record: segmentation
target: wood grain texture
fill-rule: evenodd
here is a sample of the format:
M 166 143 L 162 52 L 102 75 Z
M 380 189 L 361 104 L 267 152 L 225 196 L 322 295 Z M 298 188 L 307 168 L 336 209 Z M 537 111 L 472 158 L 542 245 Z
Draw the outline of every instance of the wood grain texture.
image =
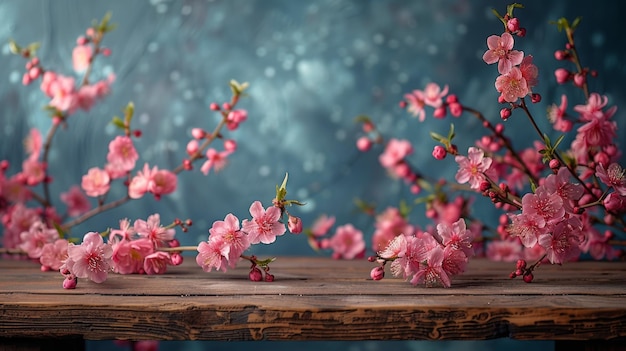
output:
M 284 258 L 278 260 L 271 267 L 277 281 L 270 283 L 248 281 L 245 266 L 228 272 L 206 273 L 190 262 L 178 267 L 161 276 L 113 275 L 102 285 L 81 280 L 76 290 L 61 289 L 62 277 L 57 273 L 40 271 L 36 264 L 23 261 L 0 261 L 0 338 L 47 338 L 205 340 L 478 340 L 500 338 L 559 340 L 626 340 L 626 262 L 581 262 L 558 266 L 541 266 L 532 284 L 508 279 L 508 273 L 515 267 L 511 264 L 473 260 L 466 274 L 453 281 L 453 288 L 447 289 L 414 287 L 401 279 L 389 278 L 378 281 L 369 280 L 369 271 L 374 265 L 364 261 L 336 261 L 324 258 Z

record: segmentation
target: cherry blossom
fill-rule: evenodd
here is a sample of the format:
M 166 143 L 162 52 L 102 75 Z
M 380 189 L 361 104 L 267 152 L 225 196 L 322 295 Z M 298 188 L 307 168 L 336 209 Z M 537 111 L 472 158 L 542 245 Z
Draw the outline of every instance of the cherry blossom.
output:
M 78 216 L 86 212 L 91 208 L 91 204 L 79 186 L 73 185 L 68 191 L 61 194 L 60 197 L 67 207 L 67 214 L 71 217 Z
M 272 244 L 276 239 L 276 237 L 284 234 L 286 230 L 285 226 L 279 222 L 281 215 L 280 209 L 274 206 L 271 206 L 264 210 L 261 202 L 255 200 L 250 207 L 249 211 L 253 218 L 252 220 L 244 219 L 242 223 L 243 231 L 247 233 L 249 238 L 250 244 L 256 244 L 260 242 L 266 244 Z
M 512 50 L 514 43 L 514 37 L 509 33 L 505 32 L 500 36 L 494 35 L 487 37 L 487 42 L 488 50 L 484 53 L 483 58 L 484 62 L 488 64 L 498 63 L 498 72 L 503 75 L 509 73 L 513 67 L 513 66 L 518 65 L 522 62 L 524 55 L 522 51 Z
M 91 45 L 78 45 L 73 49 L 72 56 L 73 67 L 75 71 L 80 73 L 85 71 L 91 63 L 93 55 L 93 51 Z
M 365 242 L 363 238 L 363 233 L 351 224 L 347 224 L 337 227 L 335 234 L 330 238 L 329 246 L 333 251 L 333 258 L 349 259 L 353 259 L 364 253 L 365 249 Z
M 174 239 L 175 233 L 174 229 L 161 226 L 160 221 L 160 214 L 157 213 L 150 216 L 145 221 L 140 219 L 135 220 L 133 227 L 139 237 L 147 238 L 153 243 L 155 247 L 166 246 L 168 242 Z
M 221 252 L 222 256 L 226 257 L 231 268 L 235 266 L 240 256 L 249 248 L 250 244 L 249 238 L 244 232 L 240 230 L 240 226 L 239 219 L 232 214 L 227 214 L 223 221 L 215 221 L 209 231 L 212 240 L 222 243 L 222 247 Z
M 472 189 L 476 190 L 480 188 L 480 183 L 487 179 L 485 174 L 489 169 L 493 159 L 484 156 L 484 152 L 476 147 L 468 147 L 468 156 L 456 156 L 455 160 L 459 165 L 459 169 L 456 174 L 455 179 L 462 184 L 469 182 Z
M 403 140 L 392 138 L 387 144 L 383 153 L 379 157 L 380 162 L 383 167 L 388 168 L 392 167 L 396 165 L 406 157 L 413 153 L 413 148 L 411 144 L 408 140 Z
M 85 233 L 81 245 L 70 244 L 68 247 L 68 257 L 65 266 L 72 274 L 78 278 L 86 278 L 98 283 L 102 283 L 107 279 L 108 273 L 111 269 L 112 258 L 112 246 L 105 244 L 99 233 L 93 232 Z
M 109 150 L 107 156 L 107 160 L 112 168 L 125 173 L 135 168 L 135 164 L 139 157 L 131 138 L 127 136 L 118 136 L 109 143 Z
M 512 67 L 509 72 L 496 78 L 495 85 L 497 91 L 501 93 L 501 96 L 505 101 L 513 103 L 529 94 L 530 92 L 527 82 L 522 75 L 522 73 L 518 67 Z
M 226 151 L 218 151 L 213 148 L 209 148 L 206 153 L 206 160 L 201 167 L 201 171 L 206 175 L 213 169 L 217 172 L 224 168 L 227 163 L 227 158 L 230 152 Z
M 206 272 L 210 272 L 214 268 L 218 270 L 226 271 L 229 263 L 227 257 L 222 252 L 223 244 L 220 239 L 209 238 L 208 242 L 200 242 L 197 248 L 198 254 L 196 257 L 197 264 Z
M 58 271 L 61 267 L 64 261 L 67 259 L 68 255 L 67 251 L 69 243 L 66 239 L 57 239 L 56 241 L 47 243 L 43 246 L 40 258 L 40 262 L 42 266 L 52 270 Z
M 429 253 L 425 264 L 420 264 L 419 268 L 410 281 L 413 285 L 424 284 L 428 287 L 450 287 L 451 283 L 450 278 L 443 268 L 444 250 L 440 247 L 434 247 Z
M 105 194 L 109 191 L 110 187 L 110 176 L 106 171 L 96 167 L 92 167 L 94 168 L 89 169 L 88 173 L 82 177 L 81 187 L 85 191 L 86 195 L 93 197 L 101 196 Z
M 48 228 L 42 221 L 37 221 L 31 225 L 28 231 L 25 231 L 20 234 L 21 243 L 20 248 L 26 252 L 30 258 L 34 258 L 37 259 L 41 257 L 45 244 L 55 242 L 59 237 L 57 230 L 53 228 Z

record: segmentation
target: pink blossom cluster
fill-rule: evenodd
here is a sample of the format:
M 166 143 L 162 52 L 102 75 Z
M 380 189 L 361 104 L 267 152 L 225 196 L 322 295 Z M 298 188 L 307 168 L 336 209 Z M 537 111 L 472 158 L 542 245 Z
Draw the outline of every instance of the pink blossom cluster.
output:
M 379 280 L 383 278 L 385 272 L 380 268 L 390 261 L 390 268 L 393 276 L 401 276 L 415 286 L 419 284 L 429 287 L 451 287 L 451 277 L 464 272 L 469 258 L 473 256 L 474 250 L 472 245 L 473 235 L 471 231 L 466 229 L 465 219 L 460 219 L 450 225 L 445 223 L 437 224 L 437 231 L 433 233 L 418 231 L 414 233 L 406 234 L 402 233 L 394 237 L 385 248 L 379 251 L 376 255 L 369 260 L 381 262 L 381 266 L 374 268 L 371 273 L 372 279 Z
M 311 227 L 304 230 L 308 238 L 310 246 L 316 250 L 331 250 L 333 259 L 343 259 L 350 260 L 364 257 L 366 249 L 366 244 L 364 238 L 363 232 L 350 223 L 344 224 L 336 227 L 334 231 L 330 234 L 333 227 L 336 221 L 335 217 L 324 214 L 317 218 L 314 222 Z
M 171 226 L 161 226 L 159 214 L 153 214 L 145 220 L 138 219 L 133 224 L 127 219 L 121 220 L 117 229 L 109 230 L 108 235 L 92 232 L 85 234 L 80 244 L 68 243 L 61 245 L 56 257 L 60 258 L 51 269 L 58 269 L 66 277 L 63 284 L 64 288 L 75 288 L 78 278 L 90 280 L 97 283 L 103 283 L 107 278 L 109 273 L 113 272 L 121 274 L 162 274 L 166 272 L 168 265 L 179 265 L 184 261 L 180 252 L 174 251 L 166 252 L 162 249 L 179 247 L 179 243 L 175 238 L 174 226 L 180 226 L 186 229 L 185 225 L 177 219 Z M 102 237 L 106 235 L 108 238 L 107 242 Z
M 356 146 L 363 151 L 369 151 L 375 143 L 385 145 L 378 162 L 394 176 L 404 180 L 414 194 L 420 194 L 426 188 L 431 193 L 417 198 L 416 202 L 426 204 L 426 216 L 436 221 L 438 233 L 424 239 L 420 231 L 411 228 L 405 216 L 400 216 L 402 207 L 385 210 L 377 216 L 373 246 L 382 265 L 371 270 L 374 279 L 384 276 L 384 262 L 392 261 L 392 271 L 416 282 L 449 287 L 451 272 L 445 269 L 445 240 L 438 240 L 442 229 L 455 223 L 470 226 L 476 252 L 491 259 L 517 262 L 517 267 L 510 277 L 523 276 L 526 283 L 533 280 L 532 272 L 541 261 L 559 264 L 580 259 L 584 254 L 596 259 L 614 259 L 624 252 L 615 247 L 615 233 L 624 233 L 626 226 L 626 173 L 618 163 L 622 153 L 616 144 L 617 124 L 612 118 L 618 108 L 608 106 L 608 98 L 588 89 L 588 77 L 596 77 L 598 72 L 581 66 L 573 39 L 578 20 L 571 23 L 564 19 L 557 21 L 560 28 L 566 31 L 568 42 L 564 49 L 554 53 L 557 60 L 573 63 L 574 71 L 560 67 L 554 74 L 559 84 L 571 83 L 586 96 L 585 102 L 574 106 L 575 115 L 569 114 L 567 95 L 562 95 L 560 105 L 552 105 L 547 112 L 553 128 L 564 133 L 576 131 L 569 148 L 564 149 L 564 136 L 552 141 L 540 128 L 526 102 L 527 96 L 533 104 L 540 102 L 541 96 L 533 91 L 538 81 L 538 68 L 532 63 L 532 57 L 515 48 L 514 36 L 525 37 L 526 31 L 512 12 L 522 5 L 514 4 L 507 7 L 507 13 L 502 17 L 494 11 L 504 25 L 504 34 L 489 36 L 483 59 L 486 64 L 497 64 L 498 74 L 495 82 L 499 103 L 508 105 L 500 111 L 501 121 L 507 121 L 515 111 L 521 111 L 530 121 L 530 131 L 537 133 L 538 139 L 529 146 L 515 147 L 501 122 L 492 122 L 479 111 L 460 102 L 456 95 L 448 94 L 449 89 L 430 82 L 425 88 L 405 95 L 400 106 L 423 122 L 427 107 L 432 108 L 434 118 L 444 118 L 448 111 L 457 118 L 465 114 L 477 117 L 487 132 L 462 154 L 453 140 L 456 135 L 453 124 L 447 135 L 432 132 L 431 136 L 438 144 L 433 149 L 432 156 L 439 161 L 451 153 L 458 167 L 453 183 L 444 179 L 430 180 L 407 160 L 415 148 L 410 141 L 391 138 L 386 141 L 369 118 L 360 116 L 366 135 L 359 138 Z M 471 213 L 472 194 L 479 194 L 489 199 L 502 213 L 496 227 L 490 228 Z M 414 256 L 419 264 L 411 266 L 408 259 L 398 260 L 399 254 Z M 527 265 L 526 260 L 536 260 L 537 264 Z M 468 196 L 458 191 L 464 189 Z

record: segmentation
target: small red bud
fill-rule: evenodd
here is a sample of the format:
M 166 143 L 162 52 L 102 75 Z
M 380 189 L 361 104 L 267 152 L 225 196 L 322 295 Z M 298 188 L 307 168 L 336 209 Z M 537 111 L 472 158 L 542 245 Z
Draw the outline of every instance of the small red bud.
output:
M 537 93 L 533 93 L 532 95 L 531 93 L 531 102 L 534 103 L 539 103 L 541 100 L 541 95 Z
M 523 277 L 524 282 L 529 283 L 531 283 L 534 277 L 532 273 L 526 273 Z
M 249 275 L 249 279 L 252 281 L 257 282 L 261 281 L 263 278 L 263 276 L 261 270 L 257 267 L 253 267 L 250 271 Z
M 399 107 L 403 109 L 406 108 L 407 104 L 407 102 L 403 100 L 404 101 L 400 101 L 399 103 Z
M 137 129 L 133 131 L 133 135 L 137 138 L 140 138 L 142 135 L 142 131 L 138 129 Z
M 501 119 L 506 121 L 511 115 L 511 109 L 509 108 L 502 108 L 500 112 Z
M 219 111 L 220 109 L 220 108 L 218 104 L 214 102 L 210 104 L 210 109 L 214 111 Z
M 380 280 L 384 278 L 384 268 L 381 266 L 377 266 L 372 269 L 370 273 L 370 276 L 372 280 Z
M 274 275 L 269 273 L 266 273 L 265 276 L 265 281 L 268 282 L 273 282 L 275 279 Z

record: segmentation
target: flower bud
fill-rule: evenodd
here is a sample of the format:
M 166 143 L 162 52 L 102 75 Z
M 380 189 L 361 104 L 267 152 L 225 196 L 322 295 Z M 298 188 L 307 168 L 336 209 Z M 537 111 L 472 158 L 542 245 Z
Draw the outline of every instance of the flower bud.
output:
M 433 116 L 440 119 L 445 117 L 446 115 L 446 109 L 444 106 L 440 106 L 434 110 Z
M 519 19 L 517 18 L 512 18 L 507 21 L 507 28 L 510 32 L 514 33 L 521 29 L 520 28 Z
M 531 283 L 534 277 L 532 273 L 528 272 L 530 273 L 526 273 L 523 277 L 524 282 L 529 283 Z
M 191 131 L 192 136 L 196 139 L 202 139 L 206 136 L 206 132 L 203 129 L 199 128 L 193 128 Z
M 526 35 L 526 28 L 521 28 L 516 32 L 517 36 L 521 37 L 525 37 Z
M 554 171 L 558 170 L 560 168 L 561 164 L 559 160 L 557 159 L 551 159 L 549 163 L 549 167 Z
M 463 111 L 463 108 L 461 104 L 457 102 L 453 102 L 449 104 L 449 106 L 450 112 L 453 117 L 460 117 Z
M 377 266 L 372 269 L 370 273 L 370 278 L 371 276 L 372 280 L 379 280 L 383 279 L 384 275 L 384 268 L 381 266 Z
M 561 68 L 557 68 L 554 72 L 557 83 L 562 84 L 566 83 L 570 78 L 571 76 L 570 72 L 568 70 Z
M 404 109 L 405 107 L 406 109 L 407 103 L 407 102 L 403 100 L 404 101 L 400 101 L 399 103 L 399 107 Z
M 210 104 L 210 109 L 214 111 L 219 111 L 220 109 L 219 105 L 216 103 L 214 102 Z
M 511 115 L 511 109 L 509 108 L 503 108 L 502 110 L 501 108 L 500 114 L 501 118 L 506 121 Z
M 196 154 L 199 150 L 199 145 L 197 141 L 198 140 L 191 140 L 187 145 L 186 150 L 188 154 L 188 155 L 192 156 Z
M 363 132 L 368 133 L 372 132 L 374 130 L 374 126 L 372 122 L 368 121 L 367 121 L 362 124 L 362 128 Z
M 586 79 L 585 75 L 580 73 L 576 73 L 574 76 L 574 83 L 576 86 L 581 87 L 586 83 Z
M 442 146 L 440 145 L 436 145 L 433 150 L 432 155 L 435 159 L 440 160 L 444 159 L 446 157 L 447 153 L 446 149 Z
M 266 273 L 265 276 L 265 281 L 268 282 L 273 282 L 275 279 L 274 275 L 269 273 Z
M 554 56 L 556 60 L 565 60 L 568 56 L 567 52 L 562 50 L 557 50 L 556 52 L 555 50 Z
M 77 278 L 73 276 L 68 276 L 64 279 L 63 284 L 63 288 L 66 289 L 75 289 L 77 285 Z
M 224 147 L 226 151 L 231 152 L 231 153 L 236 151 L 237 147 L 237 144 L 235 140 L 231 139 L 228 139 L 224 141 Z
M 357 141 L 357 147 L 360 151 L 365 152 L 370 150 L 372 145 L 372 141 L 367 137 L 363 136 L 364 137 L 360 137 Z
M 532 95 L 531 93 L 531 102 L 534 103 L 539 103 L 541 100 L 541 95 L 537 93 L 533 93 Z
M 263 277 L 261 270 L 257 267 L 253 267 L 250 271 L 249 275 L 249 279 L 252 281 L 257 282 L 262 281 Z
M 289 215 L 288 220 L 288 228 L 290 232 L 294 234 L 298 234 L 302 232 L 303 228 L 302 220 L 298 217 Z

